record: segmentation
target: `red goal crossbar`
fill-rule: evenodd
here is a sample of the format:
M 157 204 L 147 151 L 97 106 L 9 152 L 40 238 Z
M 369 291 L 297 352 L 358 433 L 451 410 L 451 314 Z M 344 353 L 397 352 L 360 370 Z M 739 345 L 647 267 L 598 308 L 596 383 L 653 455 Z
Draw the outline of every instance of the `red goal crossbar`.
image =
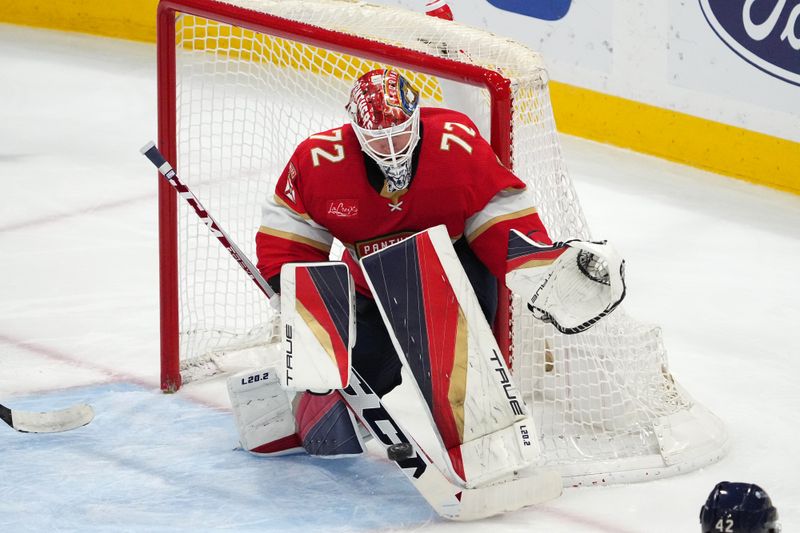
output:
M 211 0 L 162 0 L 159 4 L 157 14 L 158 145 L 168 161 L 178 169 L 176 129 L 176 17 L 178 13 L 197 16 L 290 40 L 484 88 L 489 92 L 491 103 L 491 145 L 503 164 L 512 169 L 511 125 L 512 102 L 509 79 L 492 70 L 383 43 Z M 167 182 L 159 178 L 158 187 L 159 203 L 159 232 L 161 389 L 168 392 L 176 391 L 181 385 L 179 346 L 179 303 L 177 219 L 177 195 Z M 510 295 L 503 282 L 498 284 L 499 303 L 494 329 L 500 348 L 509 362 L 511 344 Z

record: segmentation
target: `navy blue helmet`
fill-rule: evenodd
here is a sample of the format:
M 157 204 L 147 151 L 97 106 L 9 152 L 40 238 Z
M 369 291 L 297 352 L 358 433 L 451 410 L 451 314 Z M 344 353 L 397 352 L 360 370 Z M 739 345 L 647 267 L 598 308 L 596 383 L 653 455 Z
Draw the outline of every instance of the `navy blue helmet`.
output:
M 717 484 L 709 495 L 700 512 L 701 533 L 779 533 L 781 529 L 778 520 L 778 513 L 766 492 L 756 484 L 730 482 L 724 481 Z

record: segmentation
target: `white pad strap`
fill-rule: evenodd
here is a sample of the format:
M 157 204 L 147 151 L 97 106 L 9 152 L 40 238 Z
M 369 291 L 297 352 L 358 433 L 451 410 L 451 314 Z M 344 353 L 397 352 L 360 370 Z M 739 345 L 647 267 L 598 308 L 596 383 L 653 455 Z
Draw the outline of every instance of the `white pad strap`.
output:
M 574 240 L 547 245 L 538 243 L 512 229 L 509 241 L 509 271 L 506 276 L 506 284 L 512 292 L 525 295 L 532 294 L 528 307 L 537 319 L 551 323 L 562 333 L 571 334 L 584 331 L 615 309 L 625 297 L 624 261 L 612 246 L 604 242 L 593 242 Z
M 284 386 L 288 389 L 324 392 L 334 389 L 342 389 L 348 386 L 351 360 L 351 349 L 355 342 L 355 298 L 354 285 L 346 264 L 333 262 L 319 263 L 294 263 L 284 264 L 281 270 L 281 316 L 284 354 L 281 371 Z
M 227 381 L 228 390 L 235 421 L 240 438 L 240 443 L 245 450 L 262 455 L 281 455 L 303 451 L 299 438 L 296 434 L 295 421 L 289 396 L 281 387 L 277 372 L 272 367 L 259 370 L 244 372 L 231 376 Z

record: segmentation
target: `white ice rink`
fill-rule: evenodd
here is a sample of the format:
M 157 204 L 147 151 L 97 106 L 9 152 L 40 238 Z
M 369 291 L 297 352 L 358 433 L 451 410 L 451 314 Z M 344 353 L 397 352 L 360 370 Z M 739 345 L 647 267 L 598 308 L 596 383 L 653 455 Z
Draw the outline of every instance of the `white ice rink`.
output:
M 0 25 L 0 402 L 18 410 L 51 410 L 82 401 L 92 403 L 98 416 L 87 428 L 54 435 L 21 434 L 0 426 L 0 531 L 293 531 L 302 532 L 385 531 L 683 533 L 699 531 L 698 510 L 715 483 L 722 480 L 757 482 L 771 494 L 787 533 L 800 529 L 800 210 L 800 198 L 672 163 L 564 136 L 565 156 L 595 237 L 610 238 L 626 257 L 629 289 L 626 307 L 631 316 L 662 325 L 673 374 L 693 396 L 725 421 L 730 433 L 731 451 L 720 463 L 681 476 L 636 485 L 567 489 L 560 498 L 534 508 L 472 524 L 452 524 L 439 519 L 391 463 L 375 454 L 366 458 L 326 461 L 304 457 L 263 460 L 236 449 L 237 437 L 218 381 L 202 387 L 187 387 L 172 396 L 158 390 L 157 233 L 156 174 L 137 149 L 156 136 L 155 46 Z

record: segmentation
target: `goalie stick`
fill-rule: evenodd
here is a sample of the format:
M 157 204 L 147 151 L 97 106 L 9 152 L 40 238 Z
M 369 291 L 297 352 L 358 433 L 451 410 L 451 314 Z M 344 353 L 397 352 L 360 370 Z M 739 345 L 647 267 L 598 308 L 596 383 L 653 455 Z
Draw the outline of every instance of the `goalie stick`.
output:
M 177 192 L 193 209 L 203 223 L 208 227 L 211 232 L 228 251 L 260 289 L 268 298 L 272 297 L 275 293 L 262 277 L 256 267 L 230 238 L 203 206 L 199 200 L 185 184 L 181 182 L 174 169 L 157 148 L 155 142 L 151 141 L 139 150 L 158 168 L 159 172 Z
M 552 499 L 561 494 L 563 484 L 557 471 L 528 469 L 523 477 L 518 475 L 511 479 L 475 488 L 466 488 L 450 481 L 417 444 L 389 414 L 378 397 L 356 371 L 352 369 L 349 387 L 341 391 L 341 395 L 377 442 L 423 497 L 439 515 L 450 520 L 467 521 L 480 519 L 502 513 L 516 510 Z M 395 453 L 400 450 L 404 453 Z
M 343 397 L 357 417 L 361 420 L 379 445 L 438 514 L 447 519 L 464 521 L 479 519 L 529 506 L 554 498 L 561 493 L 562 485 L 560 475 L 552 470 L 525 472 L 527 477 L 518 477 L 482 487 L 466 488 L 450 481 L 388 412 L 378 397 L 356 371 L 351 369 L 350 385 L 341 391 Z M 151 140 L 140 150 L 158 169 L 160 173 L 179 194 L 186 200 L 210 231 L 229 252 L 263 293 L 269 298 L 275 294 L 261 274 L 207 211 L 187 186 L 181 182 L 174 169 Z M 400 448 L 405 453 L 394 453 Z
M 0 403 L 0 419 L 17 431 L 28 433 L 51 433 L 67 431 L 87 425 L 93 420 L 94 412 L 90 405 L 79 404 L 65 409 L 47 412 L 36 412 L 13 410 Z

